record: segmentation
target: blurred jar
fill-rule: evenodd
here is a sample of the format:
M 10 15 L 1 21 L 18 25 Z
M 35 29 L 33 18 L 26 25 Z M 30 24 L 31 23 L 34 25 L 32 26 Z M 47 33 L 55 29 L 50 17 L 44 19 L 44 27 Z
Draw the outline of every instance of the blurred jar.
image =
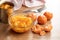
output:
M 0 5 L 0 18 L 1 22 L 6 23 L 8 23 L 8 18 L 13 12 L 13 7 L 14 7 L 13 3 L 9 2 L 6 2 Z
M 10 2 L 14 4 L 14 9 L 13 7 L 14 11 L 19 9 L 20 8 L 21 8 L 23 1 L 24 0 L 1 0 L 0 3 L 0 5 L 6 2 Z
M 33 22 L 31 18 L 26 16 L 28 15 L 24 13 L 15 13 L 17 14 L 13 14 L 9 17 L 8 22 L 9 20 L 9 24 L 12 30 L 18 33 L 22 33 L 27 31 L 31 29 L 32 28 Z

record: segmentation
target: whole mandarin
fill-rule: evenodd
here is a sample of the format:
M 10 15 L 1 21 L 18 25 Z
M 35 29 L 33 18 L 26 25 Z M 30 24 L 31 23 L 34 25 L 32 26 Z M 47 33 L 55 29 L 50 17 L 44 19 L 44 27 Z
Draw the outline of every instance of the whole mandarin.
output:
M 47 23 L 47 19 L 46 16 L 42 15 L 40 17 L 39 15 L 37 19 L 39 24 L 46 24 Z
M 51 20 L 53 16 L 53 14 L 49 12 L 45 12 L 44 14 L 47 18 L 47 20 Z

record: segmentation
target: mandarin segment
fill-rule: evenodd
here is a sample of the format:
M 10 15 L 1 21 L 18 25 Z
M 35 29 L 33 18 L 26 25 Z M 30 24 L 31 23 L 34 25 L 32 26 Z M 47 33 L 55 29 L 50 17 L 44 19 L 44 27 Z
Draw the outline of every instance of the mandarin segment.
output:
M 40 32 L 44 30 L 44 27 L 40 26 L 42 25 L 37 24 L 32 27 L 32 32 L 39 34 L 40 34 Z
M 52 29 L 52 25 L 48 25 L 44 27 L 44 28 L 46 32 L 50 32 Z
M 45 31 L 41 31 L 40 34 L 42 36 L 43 36 L 47 33 Z
M 32 21 L 36 21 L 37 17 L 35 14 L 36 13 L 30 13 L 32 12 L 28 13 L 28 15 L 26 15 L 34 20 Z

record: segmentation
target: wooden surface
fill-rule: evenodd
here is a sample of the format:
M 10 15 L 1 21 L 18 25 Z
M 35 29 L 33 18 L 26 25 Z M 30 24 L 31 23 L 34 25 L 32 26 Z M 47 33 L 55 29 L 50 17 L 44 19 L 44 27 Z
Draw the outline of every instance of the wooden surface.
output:
M 1 25 L 0 30 L 0 40 L 38 40 L 36 39 L 41 40 L 39 39 L 43 40 L 40 38 L 48 38 L 48 40 L 51 34 L 51 32 L 50 32 L 43 36 L 37 35 L 39 34 L 34 34 L 31 30 L 25 33 L 20 34 L 13 32 L 15 31 L 9 30 L 8 24 L 6 24 L 0 23 L 0 27 Z M 48 21 L 45 25 L 41 25 L 41 26 L 52 25 L 51 22 L 52 21 Z
M 52 21 L 53 29 L 50 33 L 48 33 L 44 36 L 40 36 L 36 34 L 34 34 L 30 31 L 27 32 L 23 34 L 17 34 L 12 31 L 6 31 L 6 29 L 8 26 L 8 25 L 0 23 L 0 40 L 60 40 L 60 1 L 58 0 L 46 0 L 47 4 L 46 2 L 47 9 L 45 10 L 51 11 L 53 13 L 53 17 Z

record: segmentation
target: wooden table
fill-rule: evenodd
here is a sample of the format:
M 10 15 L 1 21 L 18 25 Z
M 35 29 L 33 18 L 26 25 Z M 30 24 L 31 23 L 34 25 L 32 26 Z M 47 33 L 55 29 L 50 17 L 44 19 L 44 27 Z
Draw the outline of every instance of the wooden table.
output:
M 50 33 L 48 33 L 44 36 L 39 36 L 41 35 L 34 34 L 30 31 L 27 32 L 23 34 L 17 34 L 12 31 L 5 31 L 10 29 L 5 29 L 9 26 L 6 24 L 0 23 L 0 40 L 60 40 L 60 4 L 59 0 L 46 0 L 47 4 L 46 2 L 47 9 L 45 10 L 51 11 L 53 13 L 53 17 L 52 21 L 53 29 Z

